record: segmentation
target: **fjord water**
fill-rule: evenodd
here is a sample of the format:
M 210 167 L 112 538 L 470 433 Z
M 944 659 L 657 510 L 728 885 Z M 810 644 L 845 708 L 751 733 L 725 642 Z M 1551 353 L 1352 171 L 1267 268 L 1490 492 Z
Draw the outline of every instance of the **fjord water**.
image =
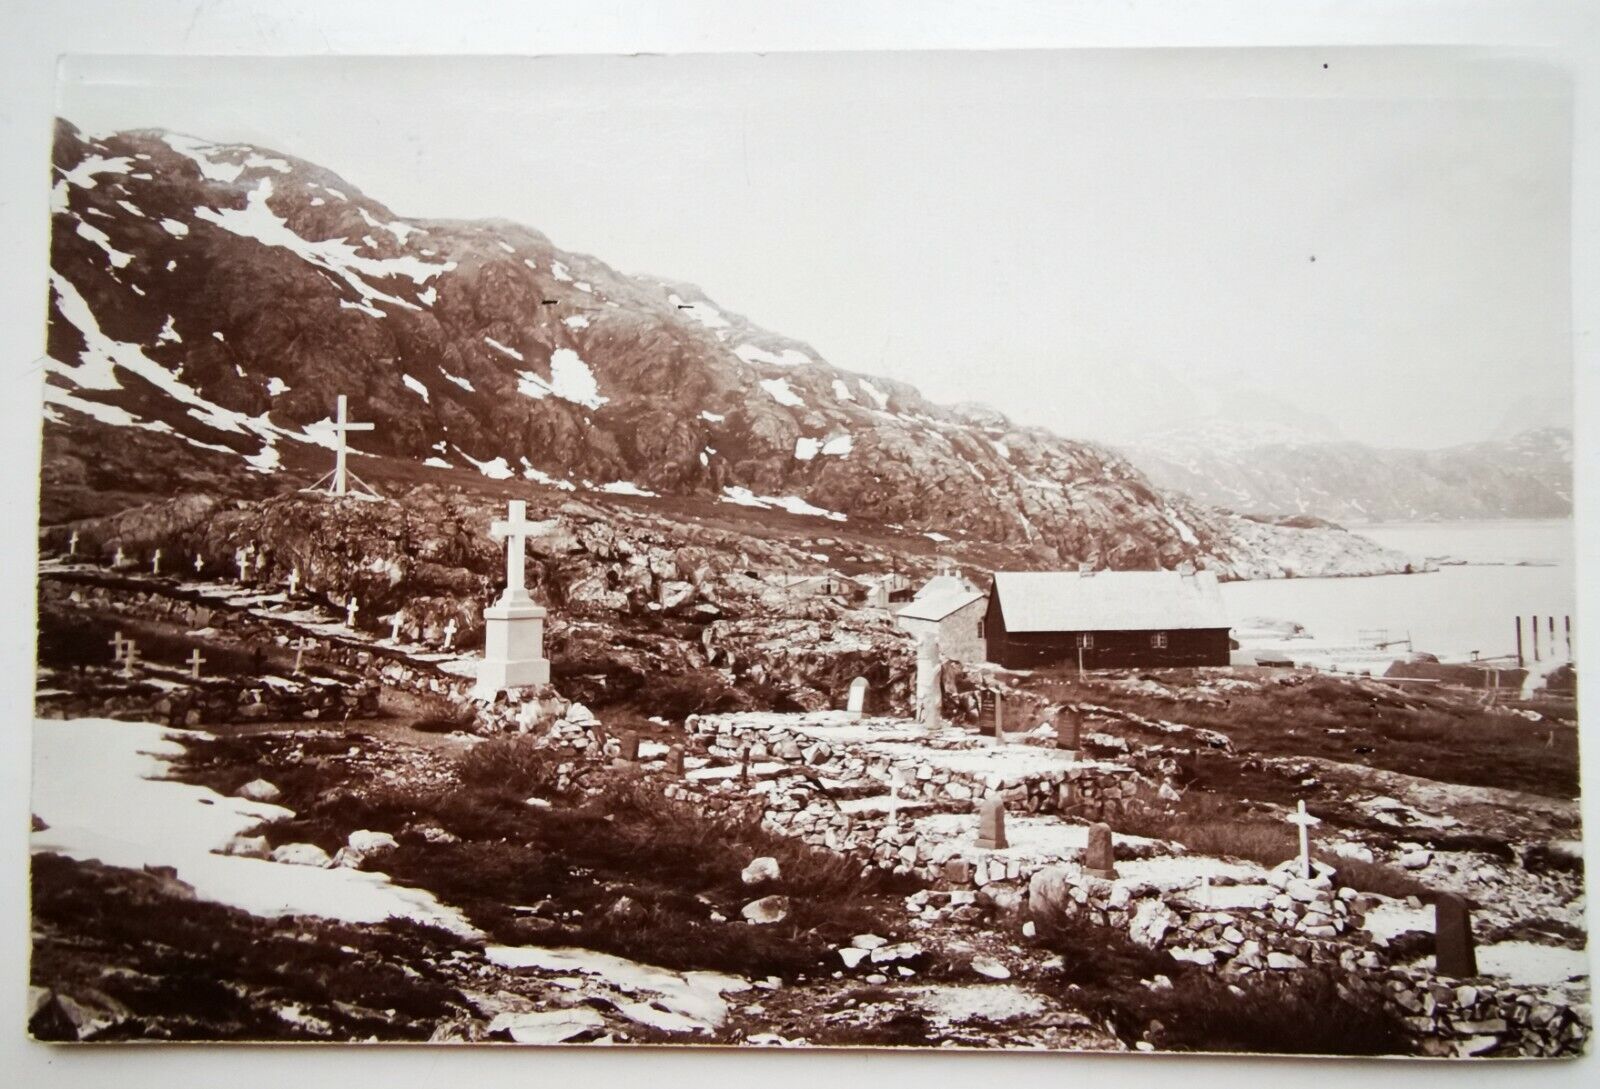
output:
M 1235 624 L 1251 616 L 1297 621 L 1322 643 L 1357 643 L 1363 634 L 1384 630 L 1392 640 L 1412 637 L 1414 648 L 1448 658 L 1465 658 L 1475 651 L 1485 657 L 1515 653 L 1515 617 L 1533 614 L 1556 617 L 1558 654 L 1566 656 L 1563 617 L 1573 614 L 1574 644 L 1577 638 L 1574 525 L 1570 519 L 1372 524 L 1350 528 L 1392 549 L 1441 562 L 1439 570 L 1419 574 L 1344 578 L 1255 581 L 1223 584 L 1223 599 Z M 1547 622 L 1541 619 L 1540 650 L 1547 648 Z

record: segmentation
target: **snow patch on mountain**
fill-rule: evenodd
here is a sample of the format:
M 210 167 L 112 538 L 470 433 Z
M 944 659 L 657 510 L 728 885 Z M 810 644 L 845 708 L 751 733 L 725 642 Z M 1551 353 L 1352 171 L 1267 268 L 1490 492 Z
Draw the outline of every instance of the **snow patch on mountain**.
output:
M 195 216 L 240 236 L 292 252 L 308 262 L 341 278 L 355 290 L 368 306 L 381 302 L 414 310 L 419 309 L 415 304 L 379 290 L 362 277 L 381 279 L 405 277 L 419 285 L 456 267 L 455 263 L 432 264 L 415 257 L 375 258 L 361 256 L 354 247 L 342 239 L 306 240 L 292 230 L 284 219 L 273 212 L 268 202 L 273 192 L 272 180 L 264 178 L 256 187 L 247 192 L 245 209 L 215 209 L 203 206 L 195 209 Z
M 809 356 L 795 349 L 786 349 L 780 354 L 771 353 L 751 344 L 745 343 L 734 349 L 734 354 L 747 363 L 763 363 L 779 366 L 795 366 L 813 362 Z
M 805 407 L 805 402 L 790 387 L 785 378 L 759 380 L 759 384 L 771 397 L 779 403 L 789 407 Z

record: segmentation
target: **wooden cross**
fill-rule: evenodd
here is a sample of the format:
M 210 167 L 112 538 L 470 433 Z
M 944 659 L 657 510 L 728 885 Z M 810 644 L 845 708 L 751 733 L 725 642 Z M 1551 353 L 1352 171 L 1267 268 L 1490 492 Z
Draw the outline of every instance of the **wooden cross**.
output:
M 207 661 L 202 657 L 198 648 L 194 648 L 191 653 L 187 661 L 190 667 L 190 678 L 196 680 L 200 679 L 200 666 Z
M 1290 814 L 1285 820 L 1298 826 L 1299 838 L 1299 859 L 1302 876 L 1307 879 L 1312 878 L 1308 831 L 1311 826 L 1320 824 L 1320 820 L 1307 812 L 1304 800 L 1300 800 L 1296 811 Z
M 394 642 L 399 642 L 400 629 L 404 621 L 404 616 L 403 611 L 392 614 L 389 620 L 391 631 L 390 641 Z
M 508 504 L 508 515 L 506 519 L 493 521 L 490 527 L 490 536 L 496 539 L 505 539 L 507 543 L 506 564 L 506 587 L 499 604 L 506 605 L 530 602 L 525 583 L 525 544 L 530 532 L 538 525 L 526 519 L 526 502 L 521 500 L 511 500 Z
M 375 424 L 349 422 L 347 415 L 347 396 L 341 393 L 337 398 L 335 422 L 319 425 L 334 432 L 335 439 L 336 463 L 329 489 L 330 493 L 337 496 L 345 496 L 348 492 L 349 474 L 347 470 L 347 433 L 354 431 L 371 431 L 375 429 Z
M 346 621 L 347 625 L 353 629 L 355 626 L 355 617 L 359 609 L 358 603 L 352 595 L 347 600 L 344 607 L 346 611 L 347 617 Z
M 304 651 L 314 645 L 312 641 L 307 636 L 302 636 L 295 642 L 294 647 L 296 651 L 293 670 L 294 674 L 299 674 L 303 672 L 303 659 Z
M 251 557 L 248 549 L 241 549 L 236 554 L 236 559 L 239 569 L 239 581 L 243 582 L 248 580 L 250 576 Z
M 120 630 L 115 632 L 110 644 L 113 650 L 113 662 L 119 662 L 123 659 L 124 649 L 128 641 L 125 640 Z
M 450 649 L 453 642 L 453 638 L 457 630 L 457 621 L 452 617 L 447 622 L 443 630 L 444 638 L 442 645 L 443 649 Z
M 131 639 L 126 642 L 124 651 L 122 676 L 127 679 L 135 677 L 135 667 L 137 663 L 137 650 L 136 643 Z
M 289 592 L 291 596 L 296 594 L 300 580 L 300 576 L 297 568 L 291 570 L 288 581 Z
M 158 547 L 154 551 L 152 559 L 152 573 L 156 575 L 160 575 L 160 565 L 162 553 L 162 549 Z
M 75 555 L 80 535 L 78 530 L 74 529 L 69 536 L 68 542 L 69 546 L 69 555 Z
M 203 571 L 204 563 L 202 556 L 197 552 L 194 557 L 193 566 L 195 573 L 199 574 Z
M 119 544 L 115 551 L 113 562 L 113 567 L 121 567 L 125 562 L 125 557 L 123 549 Z

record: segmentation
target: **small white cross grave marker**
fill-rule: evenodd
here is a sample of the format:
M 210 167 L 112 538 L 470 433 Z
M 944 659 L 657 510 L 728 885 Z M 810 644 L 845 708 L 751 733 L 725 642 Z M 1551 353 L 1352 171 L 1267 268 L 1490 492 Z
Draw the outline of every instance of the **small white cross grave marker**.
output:
M 1298 826 L 1299 838 L 1299 859 L 1302 876 L 1308 880 L 1312 877 L 1308 830 L 1312 826 L 1320 824 L 1320 820 L 1307 812 L 1304 800 L 1300 800 L 1296 811 L 1286 818 L 1288 822 Z
M 124 649 L 122 677 L 129 680 L 135 676 L 135 668 L 137 664 L 137 650 L 136 643 L 132 640 L 128 640 Z
M 404 612 L 396 612 L 390 616 L 389 621 L 391 629 L 390 641 L 398 644 L 400 636 L 400 629 L 404 621 Z
M 442 648 L 447 650 L 451 648 L 454 636 L 457 630 L 457 621 L 452 617 L 447 622 L 443 630 L 444 638 Z
M 300 675 L 303 671 L 303 658 L 305 650 L 314 645 L 309 637 L 302 636 L 293 644 L 296 652 L 294 663 L 293 672 Z
M 162 554 L 162 549 L 158 547 L 154 550 L 152 558 L 152 574 L 159 575 L 160 571 L 161 558 Z
M 289 592 L 291 596 L 296 595 L 300 581 L 300 575 L 297 567 L 292 569 L 288 579 Z
M 347 600 L 344 606 L 346 613 L 346 625 L 354 630 L 355 624 L 355 617 L 359 609 L 358 603 L 352 595 Z
M 113 650 L 113 662 L 119 662 L 123 659 L 125 648 L 128 642 L 123 636 L 120 630 L 115 632 L 110 644 Z
M 194 557 L 193 566 L 195 573 L 199 574 L 203 571 L 204 563 L 202 556 L 197 552 Z
M 242 582 L 248 581 L 250 577 L 251 557 L 249 549 L 241 549 L 236 552 L 236 560 L 239 570 L 239 581 Z
M 114 553 L 113 564 L 113 568 L 120 568 L 126 562 L 123 548 L 119 544 Z
M 190 668 L 190 676 L 192 680 L 200 680 L 200 666 L 206 662 L 206 659 L 202 657 L 198 648 L 194 648 L 191 653 L 187 661 Z
M 74 529 L 69 536 L 68 541 L 69 546 L 68 555 L 76 555 L 77 547 L 80 535 L 78 530 Z

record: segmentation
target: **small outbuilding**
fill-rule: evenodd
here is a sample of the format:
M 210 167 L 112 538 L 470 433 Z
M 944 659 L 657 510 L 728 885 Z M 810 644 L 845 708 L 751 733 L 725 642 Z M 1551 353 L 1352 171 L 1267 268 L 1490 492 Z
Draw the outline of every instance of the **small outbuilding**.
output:
M 984 627 L 988 596 L 948 565 L 941 565 L 940 572 L 916 592 L 915 597 L 895 612 L 896 623 L 919 641 L 924 633 L 931 630 L 937 636 L 940 655 L 944 659 L 968 662 L 985 661 Z
M 1008 668 L 1024 669 L 1061 665 L 1080 666 L 1084 669 L 1225 666 L 1230 662 L 1229 625 L 1215 574 L 1185 565 L 1177 571 L 1104 571 L 996 572 L 988 599 L 982 629 L 988 660 Z

